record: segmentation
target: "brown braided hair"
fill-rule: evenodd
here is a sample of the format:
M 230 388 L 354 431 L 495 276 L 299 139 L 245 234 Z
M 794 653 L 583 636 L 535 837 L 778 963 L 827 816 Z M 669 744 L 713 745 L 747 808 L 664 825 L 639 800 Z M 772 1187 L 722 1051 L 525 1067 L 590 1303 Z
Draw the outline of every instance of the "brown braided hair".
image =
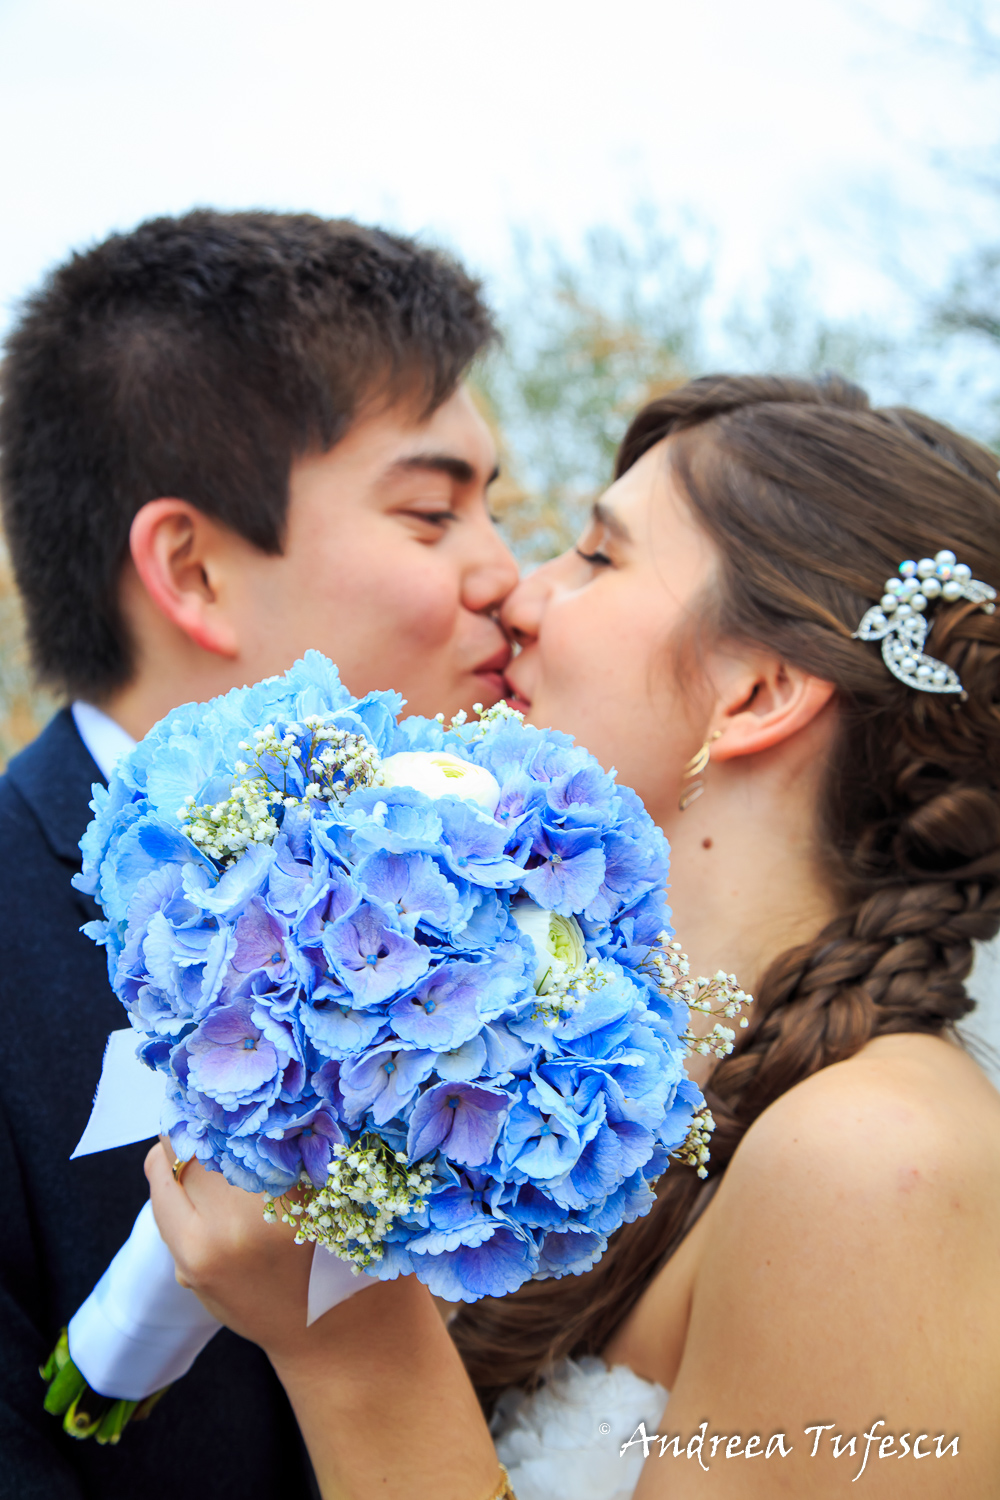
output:
M 958 671 L 966 698 L 913 691 L 890 675 L 876 646 L 852 639 L 852 631 L 901 561 L 951 548 L 977 577 L 1000 588 L 1000 488 L 995 455 L 928 418 L 905 409 L 872 410 L 863 391 L 835 376 L 816 383 L 769 377 L 707 377 L 649 403 L 633 420 L 619 452 L 616 478 L 667 436 L 671 469 L 719 554 L 719 568 L 698 612 L 699 630 L 717 639 L 752 641 L 835 686 L 839 728 L 820 815 L 839 912 L 813 939 L 778 956 L 760 981 L 750 1026 L 715 1068 L 705 1092 L 716 1121 L 709 1175 L 719 1178 L 751 1123 L 781 1094 L 819 1069 L 850 1057 L 875 1036 L 895 1032 L 947 1033 L 973 1007 L 963 985 L 972 964 L 972 941 L 994 937 L 1000 925 L 1000 621 L 965 601 L 935 607 L 926 650 Z M 531 1388 L 560 1357 L 600 1354 L 686 1232 L 702 1185 L 691 1168 L 673 1165 L 661 1180 L 650 1215 L 617 1231 L 600 1263 L 581 1276 L 528 1284 L 514 1295 L 461 1308 L 451 1330 L 487 1411 L 505 1386 Z

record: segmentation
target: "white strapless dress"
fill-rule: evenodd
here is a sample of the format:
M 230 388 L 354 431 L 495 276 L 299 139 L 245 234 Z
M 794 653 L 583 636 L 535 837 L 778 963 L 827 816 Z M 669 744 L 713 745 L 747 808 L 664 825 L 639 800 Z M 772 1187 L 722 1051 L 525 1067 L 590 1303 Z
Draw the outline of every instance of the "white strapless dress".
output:
M 545 1385 L 529 1397 L 518 1391 L 507 1392 L 498 1403 L 492 1425 L 499 1458 L 506 1465 L 517 1500 L 632 1500 L 643 1462 L 641 1446 L 637 1445 L 620 1458 L 620 1446 L 632 1436 L 641 1421 L 645 1423 L 647 1433 L 656 1433 L 668 1397 L 665 1388 L 640 1378 L 624 1365 L 609 1369 L 602 1360 L 591 1357 L 565 1362 Z

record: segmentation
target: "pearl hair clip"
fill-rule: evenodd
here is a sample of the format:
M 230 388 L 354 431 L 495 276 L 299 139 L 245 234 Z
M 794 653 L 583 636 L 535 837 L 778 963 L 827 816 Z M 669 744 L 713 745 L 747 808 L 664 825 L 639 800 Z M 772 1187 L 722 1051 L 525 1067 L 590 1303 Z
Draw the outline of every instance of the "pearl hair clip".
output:
M 963 598 L 980 606 L 991 615 L 995 608 L 996 590 L 989 585 L 974 579 L 968 566 L 957 562 L 954 552 L 944 549 L 933 557 L 899 564 L 899 577 L 887 579 L 881 601 L 867 610 L 852 638 L 870 641 L 881 640 L 883 659 L 890 672 L 906 685 L 916 690 L 940 693 L 963 693 L 962 685 L 954 669 L 922 652 L 929 627 L 924 613 L 938 600 L 952 603 Z

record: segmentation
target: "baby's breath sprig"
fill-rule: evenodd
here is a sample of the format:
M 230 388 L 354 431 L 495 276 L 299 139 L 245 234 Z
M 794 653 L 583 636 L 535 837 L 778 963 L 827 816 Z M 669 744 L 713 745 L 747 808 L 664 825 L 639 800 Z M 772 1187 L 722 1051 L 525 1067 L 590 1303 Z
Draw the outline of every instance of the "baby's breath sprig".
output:
M 235 761 L 235 775 L 229 795 L 214 804 L 197 805 L 191 795 L 178 810 L 181 827 L 205 854 L 225 865 L 231 864 L 252 844 L 271 842 L 280 830 L 275 811 L 314 800 L 339 801 L 356 788 L 378 784 L 380 758 L 377 750 L 364 736 L 338 728 L 317 714 L 286 726 L 280 735 L 272 723 L 254 730 L 251 739 L 238 742 L 238 749 L 253 759 Z M 289 792 L 288 774 L 293 762 L 301 763 L 305 779 L 302 799 Z M 308 734 L 305 751 L 299 742 Z
M 482 704 L 473 705 L 474 711 L 478 716 L 478 729 L 486 730 L 505 722 L 513 722 L 519 725 L 524 724 L 524 713 L 507 705 L 505 700 L 501 699 L 490 708 L 484 710 Z
M 475 703 L 472 708 L 478 722 L 470 726 L 473 731 L 484 732 L 498 724 L 508 721 L 512 721 L 523 725 L 524 717 L 523 712 L 513 709 L 502 699 L 486 710 L 481 703 Z M 447 724 L 443 712 L 436 713 L 435 719 L 446 731 L 459 729 L 469 721 L 465 710 L 459 710 Z
M 435 720 L 445 731 L 458 729 L 465 725 L 468 719 L 466 711 L 462 709 L 452 716 L 450 722 L 446 722 L 444 713 L 439 711 L 435 716 Z
M 646 962 L 656 978 L 661 991 L 666 997 L 682 1001 L 690 1010 L 711 1016 L 734 1018 L 743 1006 L 751 1004 L 753 998 L 739 987 L 735 975 L 719 970 L 711 977 L 690 978 L 690 962 L 678 941 L 670 938 L 669 932 L 660 932 L 658 946 L 652 950 Z M 717 1020 L 711 1031 L 706 1035 L 697 1037 L 689 1027 L 680 1039 L 686 1044 L 688 1056 L 693 1052 L 708 1056 L 723 1057 L 732 1053 L 736 1031 Z M 749 1023 L 745 1015 L 739 1022 L 740 1028 L 746 1028 Z
M 196 805 L 194 796 L 188 796 L 178 811 L 182 829 L 202 851 L 223 864 L 231 864 L 252 844 L 271 842 L 280 829 L 273 811 L 285 805 L 295 805 L 299 799 L 287 795 L 287 772 L 292 760 L 301 756 L 296 736 L 291 727 L 280 737 L 272 723 L 253 731 L 252 741 L 241 741 L 237 748 L 253 756 L 252 764 L 239 759 L 234 766 L 236 775 L 228 796 L 214 804 Z M 268 756 L 283 768 L 283 785 L 279 788 L 260 764 Z
M 294 1201 L 266 1199 L 263 1216 L 268 1223 L 280 1219 L 296 1228 L 295 1243 L 317 1242 L 354 1266 L 356 1273 L 384 1256 L 383 1241 L 397 1219 L 424 1209 L 433 1178 L 433 1164 L 426 1160 L 411 1167 L 405 1152 L 394 1150 L 378 1136 L 368 1132 L 352 1145 L 336 1144 L 325 1185 L 318 1189 L 310 1184 Z
M 531 1019 L 540 1019 L 547 1028 L 553 1029 L 568 1016 L 583 1009 L 589 995 L 604 987 L 608 981 L 607 971 L 601 968 L 598 958 L 592 957 L 581 967 L 567 971 L 556 979 L 550 971 L 541 982 L 545 992 L 539 993 Z
M 671 1154 L 673 1159 L 685 1165 L 694 1167 L 699 1178 L 703 1179 L 707 1178 L 707 1166 L 710 1156 L 711 1135 L 715 1128 L 715 1122 L 708 1105 L 704 1105 L 694 1113 L 685 1141 Z
M 314 731 L 305 762 L 309 776 L 304 795 L 309 800 L 341 801 L 348 793 L 361 787 L 378 785 L 380 757 L 376 748 L 362 735 L 326 725 L 315 715 L 304 720 L 305 727 Z

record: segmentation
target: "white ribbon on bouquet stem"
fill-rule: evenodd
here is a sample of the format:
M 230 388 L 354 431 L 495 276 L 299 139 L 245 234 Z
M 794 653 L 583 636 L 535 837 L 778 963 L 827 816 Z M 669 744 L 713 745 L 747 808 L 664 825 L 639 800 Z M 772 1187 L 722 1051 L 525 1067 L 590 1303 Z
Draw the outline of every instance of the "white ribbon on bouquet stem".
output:
M 138 1401 L 182 1377 L 221 1326 L 191 1291 L 178 1284 L 173 1260 L 159 1233 L 148 1201 L 137 1217 L 131 1235 L 68 1325 L 70 1355 L 92 1389 L 103 1395 Z M 146 1067 L 136 1056 L 137 1035 L 130 1027 L 110 1033 L 91 1116 L 71 1159 L 147 1139 L 159 1134 L 165 1084 L 163 1075 Z M 312 1323 L 332 1307 L 371 1284 L 371 1280 L 319 1245 L 315 1246 L 309 1283 L 307 1323 Z

